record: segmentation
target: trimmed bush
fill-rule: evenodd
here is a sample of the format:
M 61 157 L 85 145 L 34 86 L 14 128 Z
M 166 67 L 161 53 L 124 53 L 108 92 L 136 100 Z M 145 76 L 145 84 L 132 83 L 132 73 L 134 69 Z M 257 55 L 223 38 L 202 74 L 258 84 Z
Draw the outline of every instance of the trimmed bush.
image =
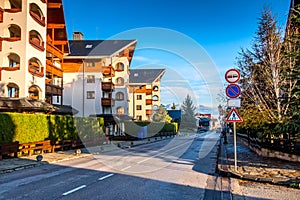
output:
M 95 139 L 100 137 L 104 135 L 103 132 L 104 122 L 103 118 L 82 118 L 70 116 L 49 115 L 41 114 L 34 114 L 12 113 L 0 113 L 0 142 L 9 142 L 18 141 L 21 143 L 26 143 L 31 142 L 42 141 L 46 139 L 54 140 L 75 139 L 79 138 L 85 140 L 91 140 L 95 141 Z

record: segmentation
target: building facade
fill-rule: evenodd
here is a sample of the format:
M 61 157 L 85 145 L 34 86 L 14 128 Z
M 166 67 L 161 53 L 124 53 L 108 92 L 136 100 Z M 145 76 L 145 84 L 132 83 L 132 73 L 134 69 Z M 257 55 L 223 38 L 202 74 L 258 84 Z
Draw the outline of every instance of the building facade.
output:
M 63 54 L 68 52 L 68 43 L 62 1 L 58 0 L 4 0 L 0 2 L 0 81 L 1 85 L 0 96 L 14 98 L 29 98 L 41 100 L 45 100 L 50 103 L 54 103 L 61 104 L 63 71 L 62 65 L 63 61 Z
M 133 117 L 135 120 L 150 121 L 153 114 L 158 108 L 160 105 L 160 82 L 165 72 L 165 69 L 130 69 L 129 92 L 129 116 Z
M 70 105 L 79 111 L 78 116 L 87 116 L 105 114 L 113 114 L 128 115 L 128 100 L 129 68 L 137 40 L 84 40 L 83 35 L 79 32 L 73 34 L 73 40 L 69 40 L 70 50 L 70 54 L 64 57 L 64 99 L 63 101 L 64 105 Z

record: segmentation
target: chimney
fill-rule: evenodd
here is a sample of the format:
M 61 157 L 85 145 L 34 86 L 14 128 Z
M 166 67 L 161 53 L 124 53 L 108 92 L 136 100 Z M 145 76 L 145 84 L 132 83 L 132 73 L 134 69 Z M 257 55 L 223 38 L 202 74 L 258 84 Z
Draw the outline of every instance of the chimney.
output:
M 77 32 L 73 32 L 73 40 L 83 40 L 83 34 L 79 31 L 75 31 Z

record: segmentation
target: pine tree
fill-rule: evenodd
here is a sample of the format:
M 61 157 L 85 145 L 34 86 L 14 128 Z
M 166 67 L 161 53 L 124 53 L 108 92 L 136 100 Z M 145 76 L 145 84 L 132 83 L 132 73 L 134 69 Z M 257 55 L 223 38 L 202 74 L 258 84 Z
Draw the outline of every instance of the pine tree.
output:
M 182 105 L 182 112 L 183 112 L 181 120 L 180 128 L 188 129 L 190 130 L 194 130 L 196 127 L 196 122 L 195 113 L 196 107 L 195 107 L 191 98 L 188 94 L 184 101 Z

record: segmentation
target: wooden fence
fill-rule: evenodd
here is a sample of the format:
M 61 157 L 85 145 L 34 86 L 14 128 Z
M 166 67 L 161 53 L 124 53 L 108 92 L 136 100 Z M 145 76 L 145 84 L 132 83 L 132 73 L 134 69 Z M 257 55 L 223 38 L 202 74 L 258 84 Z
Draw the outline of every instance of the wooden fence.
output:
M 85 147 L 80 139 L 75 139 L 73 140 L 69 140 L 55 141 L 47 140 L 36 142 L 34 142 L 19 144 L 19 142 L 0 143 L 0 160 L 5 156 L 11 157 L 28 156 L 35 154 L 42 154 L 45 152 L 53 152 L 57 150 L 67 150 Z

